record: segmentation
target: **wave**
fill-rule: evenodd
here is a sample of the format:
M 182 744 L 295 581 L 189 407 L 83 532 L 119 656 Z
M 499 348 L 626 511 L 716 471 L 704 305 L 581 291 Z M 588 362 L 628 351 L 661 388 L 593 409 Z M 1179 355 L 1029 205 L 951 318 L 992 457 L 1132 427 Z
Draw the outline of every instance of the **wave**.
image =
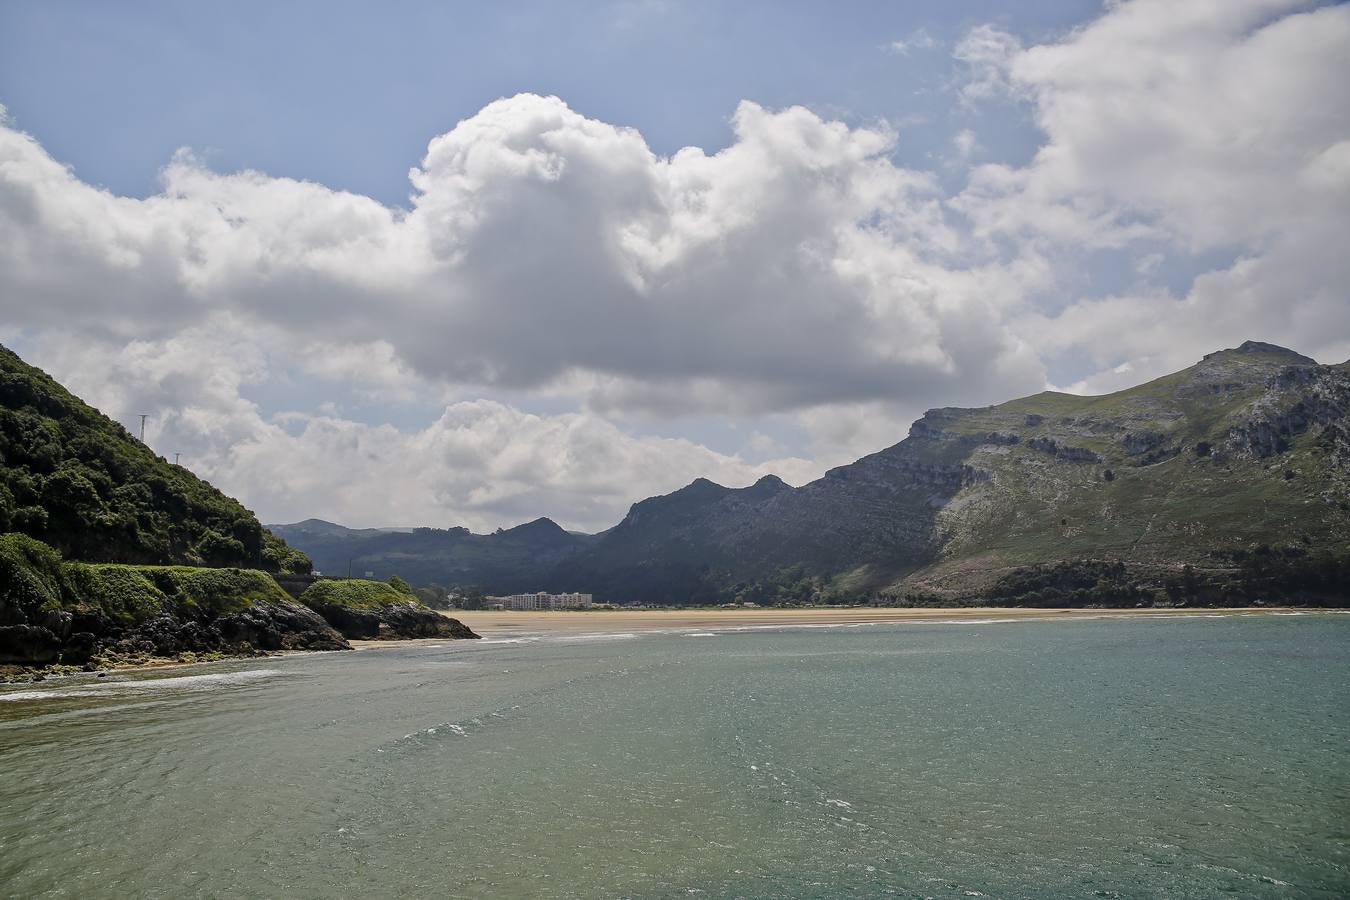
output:
M 278 669 L 257 669 L 237 672 L 131 680 L 109 680 L 69 687 L 57 687 L 0 693 L 0 702 L 14 702 L 58 699 L 116 697 L 163 691 L 180 691 L 197 692 L 253 682 L 282 675 Z

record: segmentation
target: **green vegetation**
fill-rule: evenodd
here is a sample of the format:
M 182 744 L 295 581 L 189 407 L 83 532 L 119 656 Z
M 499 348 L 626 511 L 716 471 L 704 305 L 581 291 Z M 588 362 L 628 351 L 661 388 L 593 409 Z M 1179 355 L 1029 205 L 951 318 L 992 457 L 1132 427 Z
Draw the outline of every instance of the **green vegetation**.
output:
M 10 533 L 0 535 L 0 622 L 24 621 L 11 611 L 32 611 L 56 609 L 65 604 L 67 590 L 60 553 L 48 546 L 25 535 Z
M 1120 561 L 1077 560 L 1029 567 L 1011 572 L 999 580 L 989 594 L 991 605 L 1042 607 L 1131 607 L 1152 605 L 1155 598 L 1154 592 L 1140 584 Z
M 762 577 L 738 583 L 722 594 L 710 587 L 703 592 L 715 597 L 728 595 L 733 603 L 752 603 L 760 606 L 861 605 L 871 601 L 870 592 L 851 590 L 847 587 L 847 579 L 832 579 L 810 572 L 806 566 L 799 564 L 779 569 Z
M 1056 606 L 1350 602 L 1350 426 L 1350 365 L 1328 366 L 1273 345 L 1250 342 L 1211 355 L 1188 369 L 1109 395 L 1090 397 L 1048 391 L 983 409 L 932 409 L 912 426 L 909 438 L 795 489 L 770 476 L 735 490 L 700 479 L 677 491 L 635 503 L 624 521 L 598 536 L 574 535 L 545 519 L 487 536 L 461 529 L 353 530 L 314 520 L 278 528 L 334 571 L 360 570 L 409 578 L 427 605 L 471 607 L 475 594 L 438 585 L 474 585 L 495 594 L 538 589 L 591 591 L 599 601 L 664 605 L 880 603 L 919 606 L 988 602 Z
M 1335 584 L 1337 561 L 1350 551 L 1350 372 L 1271 345 L 1252 343 L 1213 354 L 1189 369 L 1114 394 L 1092 397 L 1046 392 L 983 409 L 933 409 L 912 426 L 909 438 L 794 490 L 770 479 L 738 490 L 698 480 L 681 490 L 637 503 L 625 520 L 538 581 L 552 589 L 589 590 L 601 601 L 704 604 L 733 601 L 767 605 L 840 602 L 967 603 L 1116 606 L 1169 601 L 1163 583 L 1188 563 L 1214 584 L 1198 602 L 1223 603 L 1286 591 L 1291 602 L 1350 601 L 1350 580 Z M 1284 545 L 1295 540 L 1304 555 L 1262 555 L 1242 563 L 1217 557 L 1219 549 Z
M 300 598 L 301 602 L 312 608 L 323 606 L 338 606 L 356 609 L 376 610 L 398 603 L 418 602 L 410 589 L 402 590 L 386 582 L 357 579 L 325 579 L 316 582 L 304 591 Z
M 48 612 L 75 610 L 104 617 L 121 625 L 134 625 L 164 613 L 203 614 L 212 617 L 241 611 L 260 601 L 285 603 L 290 601 L 269 574 L 258 570 L 65 562 L 58 551 L 26 535 L 9 533 L 0 535 L 0 621 L 31 621 Z
M 309 572 L 309 558 L 263 528 L 251 511 L 183 468 L 164 461 L 119 425 L 78 399 L 54 380 L 0 346 L 0 531 L 20 532 L 42 541 L 70 558 L 102 562 L 242 566 L 278 572 Z

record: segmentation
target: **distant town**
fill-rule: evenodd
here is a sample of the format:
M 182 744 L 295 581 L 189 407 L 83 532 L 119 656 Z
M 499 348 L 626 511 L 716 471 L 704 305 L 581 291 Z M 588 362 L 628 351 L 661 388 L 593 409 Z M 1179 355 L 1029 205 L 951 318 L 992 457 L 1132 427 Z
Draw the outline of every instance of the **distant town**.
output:
M 545 592 L 538 592 L 486 597 L 486 604 L 489 609 L 504 610 L 546 610 L 591 608 L 593 604 L 593 596 L 589 593 L 565 593 L 557 594 Z

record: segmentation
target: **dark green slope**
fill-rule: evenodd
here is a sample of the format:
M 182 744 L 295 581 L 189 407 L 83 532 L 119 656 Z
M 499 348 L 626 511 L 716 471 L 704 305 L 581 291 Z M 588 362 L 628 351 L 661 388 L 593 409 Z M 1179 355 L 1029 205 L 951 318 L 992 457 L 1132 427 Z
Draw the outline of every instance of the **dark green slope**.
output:
M 22 532 L 57 549 L 67 558 L 87 561 L 248 567 L 280 572 L 308 572 L 309 560 L 267 531 L 250 511 L 184 468 L 167 463 L 118 424 L 80 400 L 39 369 L 29 365 L 8 349 L 0 347 L 0 531 Z

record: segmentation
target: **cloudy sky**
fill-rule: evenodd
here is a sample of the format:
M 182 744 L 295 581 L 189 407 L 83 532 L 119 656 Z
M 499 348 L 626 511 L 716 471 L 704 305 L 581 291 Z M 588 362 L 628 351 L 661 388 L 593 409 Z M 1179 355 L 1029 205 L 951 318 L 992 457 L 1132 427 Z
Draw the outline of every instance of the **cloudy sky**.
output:
M 990 404 L 1048 388 L 1096 394 L 1132 385 L 1249 338 L 1279 342 L 1330 363 L 1350 356 L 1350 6 L 1297 0 L 1140 0 L 1022 4 L 943 0 L 898 3 L 662 2 L 108 4 L 104 2 L 0 3 L 0 340 L 130 427 L 148 412 L 147 441 L 277 523 L 315 516 L 355 526 L 422 524 L 490 529 L 543 515 L 588 531 L 613 525 L 634 500 L 704 477 L 739 486 L 771 471 L 796 484 L 901 438 L 926 407 Z

